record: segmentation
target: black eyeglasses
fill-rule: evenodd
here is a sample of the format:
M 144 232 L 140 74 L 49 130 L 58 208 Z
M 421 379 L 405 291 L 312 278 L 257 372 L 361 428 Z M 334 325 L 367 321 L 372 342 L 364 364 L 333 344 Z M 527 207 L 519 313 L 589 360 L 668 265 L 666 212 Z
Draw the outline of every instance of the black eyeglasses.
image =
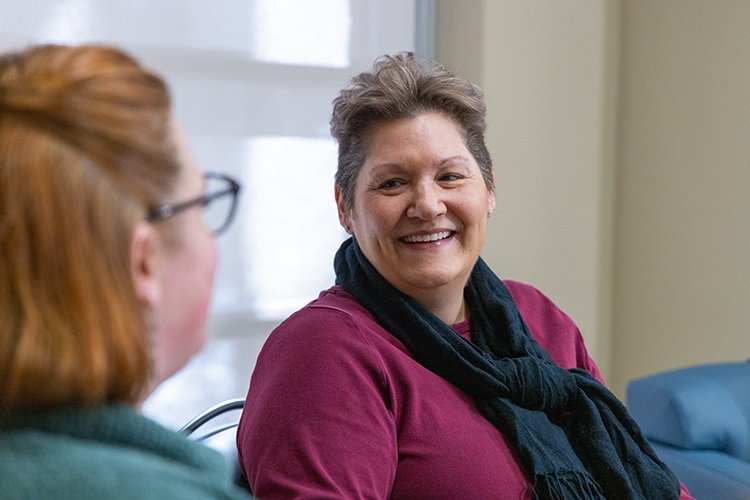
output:
M 232 221 L 236 210 L 237 196 L 241 187 L 237 181 L 227 175 L 216 173 L 205 173 L 204 177 L 205 181 L 205 194 L 199 198 L 176 204 L 165 204 L 148 211 L 147 220 L 152 223 L 167 219 L 186 209 L 196 206 L 202 207 L 203 220 L 205 224 L 216 236 L 227 230 Z

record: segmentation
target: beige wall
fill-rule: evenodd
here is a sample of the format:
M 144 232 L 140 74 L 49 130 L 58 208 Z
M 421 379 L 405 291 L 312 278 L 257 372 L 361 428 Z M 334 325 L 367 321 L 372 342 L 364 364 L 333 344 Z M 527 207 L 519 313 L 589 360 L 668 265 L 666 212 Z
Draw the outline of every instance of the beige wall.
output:
M 500 276 L 528 282 L 540 288 L 568 313 L 580 327 L 590 351 L 606 375 L 609 367 L 612 218 L 613 206 L 613 135 L 615 100 L 612 92 L 617 51 L 613 3 L 605 1 L 572 0 L 518 1 L 507 0 L 467 1 L 437 0 L 436 58 L 483 87 L 488 107 L 487 142 L 495 164 L 498 207 L 491 220 L 484 257 Z
M 739 0 L 565 0 L 437 0 L 437 58 L 485 88 L 489 113 L 488 143 L 497 170 L 499 207 L 492 220 L 485 256 L 500 275 L 532 282 L 546 292 L 579 324 L 590 349 L 616 393 L 622 395 L 628 379 L 656 371 L 687 364 L 750 358 L 750 152 L 750 2 Z
M 635 376 L 660 369 L 704 362 L 750 358 L 750 2 L 739 0 L 623 1 L 623 47 L 621 124 L 617 182 L 618 188 L 615 287 L 614 385 L 619 388 Z

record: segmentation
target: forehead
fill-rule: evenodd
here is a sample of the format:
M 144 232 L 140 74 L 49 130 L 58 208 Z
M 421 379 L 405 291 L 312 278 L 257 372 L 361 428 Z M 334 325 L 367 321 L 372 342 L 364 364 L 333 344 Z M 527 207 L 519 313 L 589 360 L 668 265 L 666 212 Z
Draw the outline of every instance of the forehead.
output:
M 363 166 L 365 170 L 377 169 L 389 166 L 406 166 L 412 164 L 429 165 L 440 164 L 453 159 L 474 164 L 475 160 L 465 145 L 462 130 L 456 121 L 444 115 L 435 113 L 426 113 L 413 117 L 390 120 L 377 123 L 369 131 L 369 142 Z
M 463 136 L 461 128 L 457 121 L 447 115 L 435 112 L 426 112 L 415 116 L 385 120 L 374 123 L 366 132 L 369 137 L 369 143 L 371 148 L 384 143 L 390 146 L 413 146 L 431 137 L 438 137 L 462 140 Z
M 369 132 L 369 142 L 365 158 L 365 163 L 386 161 L 390 158 L 396 159 L 413 155 L 445 157 L 460 155 L 470 155 L 465 143 L 461 128 L 454 120 L 443 115 L 432 113 L 428 113 L 408 118 L 402 118 L 380 122 L 374 125 Z

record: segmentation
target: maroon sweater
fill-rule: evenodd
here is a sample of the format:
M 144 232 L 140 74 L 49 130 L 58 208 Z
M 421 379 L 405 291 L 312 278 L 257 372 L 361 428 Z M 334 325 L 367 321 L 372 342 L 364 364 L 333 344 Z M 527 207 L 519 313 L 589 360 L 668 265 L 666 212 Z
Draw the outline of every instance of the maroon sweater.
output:
M 530 486 L 509 443 L 501 433 L 479 413 L 470 397 L 414 361 L 403 344 L 375 322 L 369 312 L 340 287 L 332 287 L 274 329 L 259 355 L 238 431 L 239 460 L 255 495 L 261 499 L 326 498 L 350 499 L 463 498 L 479 499 L 530 498 Z M 601 381 L 601 374 L 589 355 L 576 325 L 543 294 L 531 286 L 511 281 L 505 282 L 533 336 L 561 368 L 583 368 Z M 469 321 L 453 325 L 458 334 L 470 339 Z

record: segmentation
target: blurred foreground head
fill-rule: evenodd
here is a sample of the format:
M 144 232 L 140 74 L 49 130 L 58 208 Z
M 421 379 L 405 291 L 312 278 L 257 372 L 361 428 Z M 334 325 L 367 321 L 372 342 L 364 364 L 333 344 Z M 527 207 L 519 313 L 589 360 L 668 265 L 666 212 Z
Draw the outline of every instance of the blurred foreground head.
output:
M 156 282 L 169 272 L 163 271 L 160 262 L 183 246 L 185 235 L 178 218 L 151 225 L 145 221 L 149 210 L 193 190 L 200 194 L 202 180 L 193 165 L 185 166 L 185 155 L 171 117 L 169 95 L 164 81 L 118 49 L 98 46 L 73 47 L 45 45 L 0 55 L 0 316 L 0 409 L 43 408 L 64 404 L 135 403 L 143 398 L 156 380 L 179 367 L 161 367 L 154 331 L 165 321 L 155 312 L 165 295 Z M 207 242 L 206 261 L 212 259 Z

